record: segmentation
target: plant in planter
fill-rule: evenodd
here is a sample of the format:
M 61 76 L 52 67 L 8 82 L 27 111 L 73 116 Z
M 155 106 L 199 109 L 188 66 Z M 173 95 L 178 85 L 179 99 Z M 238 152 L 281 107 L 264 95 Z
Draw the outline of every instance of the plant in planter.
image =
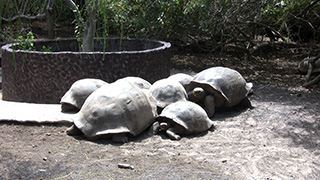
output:
M 38 103 L 59 103 L 60 99 L 75 81 L 85 78 L 94 78 L 101 79 L 107 82 L 112 82 L 120 78 L 128 76 L 137 76 L 152 82 L 170 75 L 170 43 L 152 40 L 113 38 L 98 38 L 94 39 L 97 13 L 101 13 L 97 7 L 103 8 L 107 4 L 100 4 L 108 1 L 87 0 L 85 11 L 79 11 L 77 6 L 72 0 L 66 0 L 74 10 L 76 14 L 76 29 L 78 33 L 78 38 L 33 41 L 28 45 L 33 46 L 36 51 L 29 51 L 26 49 L 16 49 L 20 45 L 14 44 L 8 44 L 2 47 L 3 55 L 2 63 L 3 75 L 3 99 L 5 100 Z M 51 48 L 51 52 L 41 52 L 43 46 Z

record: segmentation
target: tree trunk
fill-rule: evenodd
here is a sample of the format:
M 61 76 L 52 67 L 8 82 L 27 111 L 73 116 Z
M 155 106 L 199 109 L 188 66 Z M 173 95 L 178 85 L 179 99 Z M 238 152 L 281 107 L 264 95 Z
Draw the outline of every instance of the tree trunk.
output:
M 53 39 L 55 38 L 54 23 L 54 7 L 53 7 L 55 0 L 49 0 L 46 10 L 46 14 L 48 27 L 48 37 L 49 39 Z
M 85 24 L 83 35 L 83 51 L 90 52 L 94 51 L 94 37 L 96 30 L 96 16 L 97 2 L 98 1 L 94 0 L 90 6 L 86 8 L 88 8 L 87 12 L 88 16 L 87 20 Z M 89 4 L 88 2 L 85 3 Z
M 83 47 L 82 51 L 90 52 L 94 51 L 94 37 L 96 30 L 96 16 L 98 0 L 86 0 L 87 12 L 87 19 L 85 23 L 85 27 L 82 30 L 82 39 Z M 82 23 L 82 20 L 80 12 L 78 8 L 75 3 L 71 0 L 64 0 L 67 2 L 66 3 L 76 15 L 78 22 Z

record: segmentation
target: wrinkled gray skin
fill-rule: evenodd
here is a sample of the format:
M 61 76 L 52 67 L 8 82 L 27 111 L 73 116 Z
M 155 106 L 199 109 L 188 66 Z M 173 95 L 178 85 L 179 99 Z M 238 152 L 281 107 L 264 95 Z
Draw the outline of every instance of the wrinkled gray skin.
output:
M 98 79 L 85 78 L 87 79 L 82 79 L 77 81 L 73 83 L 69 90 L 65 93 L 60 102 L 61 106 L 61 110 L 62 112 L 79 111 L 87 98 L 90 94 L 103 85 L 108 84 L 108 83 L 102 80 Z
M 151 95 L 156 99 L 158 108 L 159 108 L 159 112 L 168 105 L 175 102 L 183 100 L 187 100 L 187 95 L 186 91 L 182 85 L 178 82 L 174 80 L 172 80 L 165 78 L 167 79 L 163 79 L 159 80 L 152 84 L 152 85 L 149 90 L 150 90 Z
M 167 78 L 168 79 L 178 81 L 186 90 L 188 86 L 192 80 L 193 77 L 190 75 L 183 73 L 179 73 L 172 75 Z
M 306 57 L 308 58 L 304 58 L 299 64 L 298 69 L 301 73 L 306 74 L 307 74 L 309 67 L 309 61 L 314 59 L 316 57 Z M 317 60 L 316 60 L 313 68 L 311 73 L 319 73 L 320 71 L 320 59 L 319 59 Z
M 209 119 L 204 109 L 197 104 L 189 101 L 179 101 L 169 105 L 163 109 L 162 113 L 157 117 L 156 122 L 152 125 L 153 134 L 157 134 L 160 131 L 164 131 L 168 135 L 170 139 L 175 140 L 180 140 L 181 136 L 185 136 L 198 134 L 214 128 L 213 122 Z
M 76 135 L 83 134 L 89 139 L 102 137 L 107 138 L 112 138 L 113 141 L 118 142 L 128 142 L 127 133 L 136 136 L 142 132 L 152 124 L 157 114 L 156 110 L 157 110 L 155 99 L 149 95 L 148 91 L 126 81 L 118 81 L 113 83 L 105 85 L 95 91 L 88 97 L 80 111 L 76 115 L 74 119 L 74 125 L 67 129 L 67 135 Z
M 134 85 L 138 86 L 140 88 L 145 89 L 149 89 L 151 86 L 151 84 L 147 81 L 139 77 L 130 77 L 132 76 L 128 77 L 122 78 L 116 81 L 126 81 L 133 84 Z
M 247 95 L 252 92 L 252 83 L 247 83 L 240 73 L 232 69 L 224 67 L 214 67 L 207 69 L 200 72 L 194 76 L 192 81 L 191 81 L 187 91 L 189 100 L 197 103 L 204 107 L 210 119 L 214 116 L 216 106 L 217 107 L 231 107 L 236 105 L 241 102 L 248 107 L 251 107 L 250 101 L 247 99 Z

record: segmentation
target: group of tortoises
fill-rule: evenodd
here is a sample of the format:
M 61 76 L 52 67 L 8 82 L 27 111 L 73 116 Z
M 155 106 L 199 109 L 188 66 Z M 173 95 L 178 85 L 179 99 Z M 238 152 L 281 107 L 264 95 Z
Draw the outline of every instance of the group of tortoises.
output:
M 247 83 L 240 73 L 232 69 L 224 67 L 213 67 L 200 72 L 193 77 L 187 74 L 179 73 L 157 81 L 152 84 L 141 78 L 137 77 L 126 77 L 118 80 L 112 83 L 108 83 L 98 79 L 83 79 L 76 81 L 61 99 L 61 104 L 62 112 L 77 111 L 73 119 L 73 125 L 67 129 L 67 134 L 72 135 L 78 135 L 82 134 L 89 138 L 107 137 L 116 142 L 128 142 L 128 134 L 136 136 L 149 128 L 149 132 L 156 134 L 161 131 L 165 132 L 171 140 L 178 140 L 183 136 L 196 134 L 215 128 L 211 119 L 214 115 L 216 107 L 230 107 L 240 103 L 242 101 L 249 102 L 246 97 L 252 90 L 252 83 Z

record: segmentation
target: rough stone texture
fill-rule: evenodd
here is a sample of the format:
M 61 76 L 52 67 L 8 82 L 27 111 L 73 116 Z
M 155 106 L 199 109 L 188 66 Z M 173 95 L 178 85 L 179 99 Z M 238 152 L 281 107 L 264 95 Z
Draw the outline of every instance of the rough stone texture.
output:
M 120 43 L 118 39 L 108 39 L 106 46 L 103 46 L 103 41 L 96 42 L 96 48 L 97 52 L 76 52 L 79 48 L 75 39 L 61 39 L 50 41 L 35 41 L 35 47 L 40 50 L 43 45 L 52 47 L 52 52 L 29 51 L 15 50 L 11 49 L 12 44 L 6 45 L 2 48 L 3 52 L 2 66 L 3 100 L 23 102 L 40 103 L 59 103 L 59 100 L 75 81 L 84 78 L 94 78 L 101 79 L 107 82 L 112 82 L 120 78 L 128 76 L 136 76 L 145 79 L 151 83 L 162 78 L 170 76 L 170 60 L 171 56 L 170 49 L 170 43 L 147 40 L 124 39 L 121 43 L 122 47 L 121 51 L 117 51 Z M 103 53 L 103 47 L 114 47 L 107 50 Z

